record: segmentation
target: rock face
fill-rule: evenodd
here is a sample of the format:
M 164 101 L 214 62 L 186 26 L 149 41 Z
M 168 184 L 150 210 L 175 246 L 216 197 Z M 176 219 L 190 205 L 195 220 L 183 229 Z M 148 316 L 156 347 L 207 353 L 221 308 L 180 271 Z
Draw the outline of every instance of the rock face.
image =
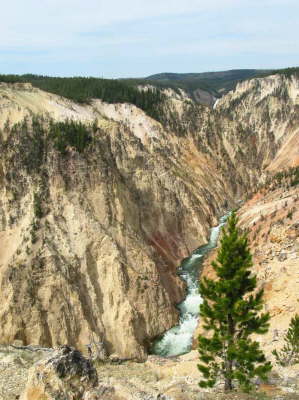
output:
M 298 76 L 294 76 L 287 78 L 281 75 L 275 75 L 260 79 L 254 79 L 243 82 L 237 85 L 236 90 L 229 93 L 217 102 L 216 110 L 219 114 L 225 115 L 235 123 L 237 128 L 243 131 L 244 138 L 248 139 L 247 157 L 251 160 L 260 163 L 262 169 L 266 169 L 272 171 L 293 167 L 299 164 L 299 151 L 298 147 L 299 137 L 298 121 L 299 115 L 299 81 Z
M 17 339 L 26 344 L 38 344 L 51 347 L 67 343 L 85 351 L 87 344 L 104 343 L 107 355 L 115 353 L 121 358 L 144 359 L 151 340 L 175 324 L 179 318 L 175 305 L 184 297 L 184 285 L 175 273 L 179 261 L 207 240 L 209 228 L 226 208 L 234 206 L 240 197 L 251 192 L 256 186 L 264 169 L 278 169 L 297 134 L 298 80 L 275 77 L 245 83 L 219 101 L 214 111 L 183 98 L 169 98 L 167 109 L 170 118 L 163 126 L 129 104 L 105 104 L 98 100 L 84 106 L 25 85 L 0 84 L 0 124 L 1 128 L 0 187 L 0 332 L 3 343 L 10 343 Z M 63 155 L 54 148 L 46 134 L 33 134 L 32 115 L 43 115 L 45 131 L 50 117 L 55 121 L 71 119 L 91 125 L 92 142 L 81 154 L 69 146 Z M 278 95 L 277 88 L 283 93 Z
M 84 358 L 80 352 L 67 346 L 62 346 L 59 350 L 55 351 L 50 357 L 35 364 L 29 372 L 26 388 L 21 397 L 21 400 L 73 400 L 87 396 L 89 391 L 96 387 L 98 383 L 97 373 L 90 361 Z
M 299 210 L 299 186 L 286 189 L 279 187 L 273 190 L 260 192 L 240 209 L 240 225 L 250 229 L 249 239 L 254 258 L 254 270 L 256 274 L 259 287 L 264 289 L 264 309 L 271 314 L 269 333 L 258 338 L 264 350 L 271 359 L 271 351 L 283 347 L 284 337 L 287 331 L 291 319 L 295 314 L 299 314 L 299 304 L 298 300 L 299 286 Z
M 116 353 L 125 358 L 144 358 L 148 341 L 177 323 L 178 314 L 174 305 L 182 299 L 184 292 L 182 283 L 176 275 L 176 267 L 180 259 L 206 240 L 209 225 L 213 223 L 227 197 L 232 203 L 232 189 L 228 187 L 229 196 L 222 192 L 224 183 L 213 175 L 213 160 L 202 155 L 193 144 L 193 163 L 197 164 L 198 172 L 193 173 L 193 166 L 187 163 L 189 140 L 178 149 L 178 138 L 167 134 L 162 127 L 139 110 L 129 105 L 106 105 L 96 101 L 97 113 L 90 107 L 80 107 L 66 100 L 32 89 L 5 86 L 2 100 L 9 119 L 17 121 L 26 114 L 48 112 L 58 120 L 66 117 L 91 122 L 98 117 L 98 127 L 93 134 L 93 147 L 82 155 L 70 149 L 65 156 L 50 148 L 41 157 L 37 149 L 46 147 L 41 135 L 34 137 L 29 133 L 23 134 L 21 126 L 13 132 L 4 126 L 1 143 L 4 156 L 1 160 L 1 219 L 0 280 L 2 305 L 0 312 L 1 337 L 5 344 L 17 339 L 26 343 L 54 346 L 66 343 L 77 346 L 83 350 L 88 343 L 104 342 L 108 354 Z M 196 177 L 203 172 L 199 165 L 210 166 L 205 177 Z
M 271 316 L 269 330 L 266 335 L 260 335 L 256 337 L 267 357 L 275 364 L 275 359 L 272 354 L 273 349 L 280 350 L 284 344 L 284 338 L 289 326 L 290 321 L 299 311 L 298 295 L 299 291 L 299 281 L 298 277 L 299 267 L 299 186 L 291 187 L 273 183 L 271 188 L 267 187 L 260 190 L 237 211 L 240 219 L 240 227 L 249 231 L 249 242 L 251 251 L 253 255 L 253 272 L 257 277 L 257 288 L 264 290 L 264 311 L 269 312 Z M 216 257 L 217 249 L 214 250 L 204 264 L 203 275 L 214 278 L 214 272 L 211 266 L 211 261 Z M 196 348 L 196 339 L 201 328 L 200 323 L 198 330 L 194 336 L 194 348 Z

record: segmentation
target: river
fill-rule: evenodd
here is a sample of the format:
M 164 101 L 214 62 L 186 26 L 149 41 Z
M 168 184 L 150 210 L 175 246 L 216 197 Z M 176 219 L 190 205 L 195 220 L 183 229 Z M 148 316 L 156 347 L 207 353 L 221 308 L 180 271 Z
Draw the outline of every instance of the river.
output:
M 199 316 L 199 307 L 202 302 L 201 296 L 198 291 L 198 281 L 199 271 L 203 261 L 203 257 L 212 249 L 216 246 L 221 228 L 225 223 L 229 215 L 226 215 L 220 218 L 219 225 L 211 229 L 210 238 L 208 244 L 200 247 L 193 252 L 189 258 L 184 259 L 178 270 L 178 274 L 186 281 L 187 287 L 187 295 L 184 301 L 178 305 L 180 316 L 179 324 L 169 330 L 160 338 L 155 342 L 152 348 L 152 353 L 163 356 L 175 356 L 187 353 L 191 350 L 192 345 L 193 335 L 198 324 Z

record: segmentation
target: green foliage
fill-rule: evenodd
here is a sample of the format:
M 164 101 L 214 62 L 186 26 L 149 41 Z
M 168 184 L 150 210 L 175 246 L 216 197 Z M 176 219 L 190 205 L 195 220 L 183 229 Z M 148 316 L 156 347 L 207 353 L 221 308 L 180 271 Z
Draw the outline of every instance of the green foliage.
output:
M 267 182 L 267 186 L 272 185 L 274 189 L 277 187 L 286 186 L 284 187 L 291 186 L 295 186 L 299 184 L 299 167 L 294 167 L 283 171 L 278 172 L 278 173 L 271 177 L 271 178 L 270 182 Z
M 51 119 L 46 120 L 42 117 L 34 116 L 31 121 L 25 119 L 19 123 L 15 124 L 7 130 L 13 134 L 7 135 L 7 140 L 1 143 L 1 150 L 7 155 L 12 155 L 10 162 L 16 165 L 19 164 L 23 167 L 30 173 L 34 171 L 38 173 L 44 164 L 45 166 L 47 155 L 52 147 L 60 152 L 64 157 L 67 153 L 67 148 L 70 147 L 82 154 L 92 141 L 93 133 L 95 133 L 95 124 L 91 125 L 86 125 L 79 121 L 68 120 L 61 122 L 56 122 Z M 13 152 L 9 151 L 14 148 Z
M 192 73 L 163 73 L 150 76 L 146 79 L 150 82 L 156 84 L 170 87 L 174 89 L 178 88 L 182 88 L 188 92 L 192 97 L 197 89 L 201 89 L 210 93 L 217 97 L 222 95 L 235 88 L 238 82 L 253 78 L 257 76 L 262 76 L 269 73 L 269 70 L 241 69 L 239 70 L 234 70 L 214 72 Z
M 43 212 L 41 203 L 41 199 L 39 195 L 40 194 L 34 193 L 33 205 L 34 209 L 34 213 L 35 217 L 39 219 L 43 217 Z
M 91 141 L 92 139 L 90 132 L 90 128 L 79 121 L 67 120 L 62 122 L 58 122 L 50 121 L 49 133 L 49 137 L 53 140 L 54 147 L 63 154 L 66 154 L 68 145 L 74 148 L 80 153 L 82 153 Z
M 36 220 L 34 220 L 31 224 L 31 228 L 30 232 L 31 238 L 31 243 L 34 244 L 38 241 L 38 238 L 37 233 L 39 229 L 40 225 L 39 227 L 39 222 Z
M 163 118 L 163 105 L 166 97 L 159 88 L 155 88 L 144 90 L 139 90 L 134 83 L 127 81 L 86 77 L 71 77 L 67 78 L 43 76 L 28 74 L 26 75 L 0 75 L 0 82 L 15 83 L 19 82 L 22 83 L 29 82 L 34 86 L 41 89 L 70 99 L 79 103 L 88 103 L 92 99 L 100 99 L 109 103 L 130 103 L 135 105 L 145 111 L 151 117 L 161 122 Z
M 290 325 L 285 337 L 285 344 L 281 350 L 282 351 L 273 350 L 273 354 L 280 365 L 285 366 L 291 365 L 299 363 L 299 315 L 295 315 L 291 320 Z
M 238 381 L 243 390 L 247 391 L 251 389 L 251 381 L 256 375 L 265 380 L 267 374 L 272 368 L 259 347 L 259 343 L 249 338 L 253 334 L 265 334 L 268 329 L 269 313 L 261 313 L 262 305 L 263 290 L 256 291 L 256 277 L 251 274 L 252 260 L 246 234 L 241 234 L 237 226 L 238 220 L 234 212 L 229 219 L 227 229 L 223 230 L 220 247 L 216 260 L 212 264 L 217 276 L 217 280 L 203 278 L 200 284 L 200 292 L 203 298 L 203 303 L 200 308 L 200 314 L 204 328 L 207 332 L 207 336 L 199 334 L 198 341 L 198 347 L 200 362 L 198 368 L 203 374 L 204 379 L 198 384 L 202 387 L 213 387 L 219 377 L 224 378 L 226 391 L 232 389 L 234 380 Z
M 43 163 L 47 150 L 45 143 L 46 131 L 43 120 L 43 118 L 33 117 L 31 121 L 25 117 L 23 121 L 19 122 L 10 127 L 7 127 L 7 139 L 1 143 L 1 149 L 5 156 L 10 158 L 10 162 L 14 165 L 22 165 L 28 172 L 35 171 L 39 171 Z
M 288 68 L 276 70 L 272 71 L 271 74 L 278 74 L 283 75 L 289 78 L 292 76 L 299 76 L 299 67 L 290 67 L 292 68 Z
M 295 168 L 294 167 L 291 181 L 291 186 L 295 186 L 299 184 L 299 167 Z

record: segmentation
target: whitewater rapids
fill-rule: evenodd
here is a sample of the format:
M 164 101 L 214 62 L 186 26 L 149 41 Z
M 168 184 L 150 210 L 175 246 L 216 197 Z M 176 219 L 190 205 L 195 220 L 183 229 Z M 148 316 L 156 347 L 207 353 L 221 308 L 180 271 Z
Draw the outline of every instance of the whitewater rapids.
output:
M 187 285 L 187 295 L 184 301 L 177 306 L 180 312 L 180 320 L 178 325 L 169 330 L 160 338 L 155 342 L 152 349 L 152 353 L 163 356 L 175 356 L 187 353 L 191 350 L 192 345 L 193 335 L 198 324 L 199 316 L 199 309 L 202 299 L 198 291 L 198 280 L 199 270 L 205 255 L 216 246 L 221 228 L 225 223 L 228 215 L 221 217 L 219 225 L 211 229 L 209 243 L 199 248 L 192 253 L 190 257 L 184 260 L 179 268 L 178 272 L 182 279 L 184 279 Z

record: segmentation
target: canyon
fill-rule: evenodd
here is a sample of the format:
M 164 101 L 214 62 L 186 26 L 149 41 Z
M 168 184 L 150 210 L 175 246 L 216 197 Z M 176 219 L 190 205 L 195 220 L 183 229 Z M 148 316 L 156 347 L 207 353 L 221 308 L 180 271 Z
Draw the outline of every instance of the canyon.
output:
M 86 353 L 87 345 L 102 350 L 112 359 L 146 361 L 145 368 L 160 371 L 156 380 L 166 379 L 168 390 L 175 369 L 181 369 L 180 376 L 189 375 L 195 388 L 198 379 L 195 352 L 174 360 L 161 360 L 147 354 L 154 340 L 178 322 L 179 315 L 176 305 L 184 299 L 186 286 L 177 274 L 177 268 L 183 258 L 208 241 L 210 229 L 226 211 L 242 205 L 239 211 L 241 227 L 249 228 L 258 281 L 265 288 L 266 306 L 274 318 L 268 335 L 263 338 L 263 346 L 269 355 L 274 346 L 280 346 L 288 321 L 298 310 L 298 186 L 265 188 L 277 172 L 299 166 L 299 77 L 276 74 L 239 83 L 235 89 L 219 99 L 213 109 L 193 102 L 187 95 L 168 90 L 164 125 L 154 119 L 132 104 L 107 104 L 98 99 L 86 104 L 79 104 L 24 83 L 0 83 L 0 126 L 1 132 L 0 183 L 0 332 L 2 345 L 55 347 L 66 344 L 77 348 Z M 50 121 L 63 122 L 72 120 L 89 127 L 91 143 L 81 153 L 69 145 L 63 154 L 53 146 L 47 132 Z M 39 136 L 33 126 L 37 118 L 44 134 Z M 208 262 L 203 272 L 209 274 Z

